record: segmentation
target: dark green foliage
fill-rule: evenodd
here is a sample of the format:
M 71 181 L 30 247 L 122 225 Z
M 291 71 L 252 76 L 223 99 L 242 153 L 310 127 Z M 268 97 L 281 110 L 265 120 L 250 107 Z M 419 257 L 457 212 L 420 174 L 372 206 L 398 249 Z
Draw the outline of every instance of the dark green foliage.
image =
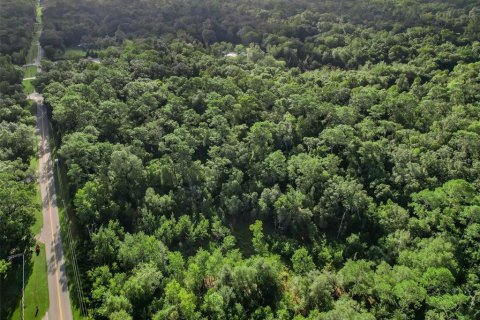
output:
M 81 270 L 89 275 L 87 293 L 91 315 L 99 319 L 327 319 L 438 319 L 478 317 L 480 214 L 478 194 L 480 177 L 479 48 L 475 33 L 476 1 L 267 1 L 263 2 L 239 1 L 208 1 L 144 2 L 124 5 L 120 2 L 61 2 L 52 2 L 46 13 L 48 36 L 42 41 L 56 49 L 82 43 L 97 51 L 101 64 L 82 60 L 46 64 L 37 82 L 51 108 L 62 163 L 67 169 L 78 229 L 83 240 Z M 72 21 L 81 25 L 73 31 Z
M 0 298 L 3 302 L 0 311 L 0 318 L 9 318 L 21 296 L 14 295 L 8 296 L 8 287 L 17 279 L 21 279 L 21 273 L 17 273 L 14 264 L 19 260 L 12 262 L 7 258 L 13 254 L 25 253 L 27 268 L 34 243 L 34 236 L 31 229 L 35 222 L 35 213 L 37 209 L 36 189 L 37 175 L 36 168 L 30 164 L 38 162 L 30 160 L 36 157 L 35 120 L 31 112 L 35 107 L 26 101 L 22 85 L 23 73 L 20 65 L 25 64 L 25 57 L 32 40 L 36 14 L 34 1 L 17 0 L 1 0 L 0 5 L 0 277 L 1 281 Z
M 36 15 L 36 1 L 32 0 L 2 0 L 0 3 L 0 56 L 10 56 L 12 61 L 16 64 L 25 64 L 25 56 L 26 56 L 32 41 Z

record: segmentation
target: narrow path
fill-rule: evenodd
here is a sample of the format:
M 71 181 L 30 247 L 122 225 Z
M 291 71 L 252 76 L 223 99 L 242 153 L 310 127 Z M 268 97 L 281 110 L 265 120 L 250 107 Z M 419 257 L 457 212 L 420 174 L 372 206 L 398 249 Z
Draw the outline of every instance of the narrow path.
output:
M 39 145 L 39 157 L 40 184 L 42 199 L 43 223 L 43 228 L 40 236 L 40 240 L 45 243 L 48 274 L 48 282 L 50 306 L 48 312 L 48 318 L 58 320 L 73 320 L 70 300 L 64 254 L 60 230 L 60 223 L 58 213 L 58 208 L 56 202 L 56 194 L 53 171 L 54 169 L 49 146 L 48 132 L 49 122 L 46 108 L 43 102 L 43 97 L 37 93 L 33 93 L 28 97 L 37 102 L 37 128 L 41 138 Z

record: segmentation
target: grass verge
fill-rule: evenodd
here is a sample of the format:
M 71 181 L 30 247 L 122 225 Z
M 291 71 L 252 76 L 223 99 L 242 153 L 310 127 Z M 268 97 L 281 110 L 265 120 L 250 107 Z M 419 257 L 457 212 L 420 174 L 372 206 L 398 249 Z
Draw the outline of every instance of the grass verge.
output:
M 33 254 L 29 261 L 25 261 L 25 319 L 41 319 L 48 309 L 49 303 L 48 287 L 47 276 L 48 276 L 45 246 L 40 243 L 40 255 Z M 16 320 L 22 319 L 21 291 L 22 285 L 22 273 L 23 273 L 21 260 L 18 258 L 4 281 L 2 288 L 2 296 L 6 297 L 7 301 L 3 301 L 4 305 L 7 305 L 6 311 L 7 319 Z M 37 209 L 34 213 L 35 217 L 35 223 L 31 228 L 32 234 L 39 234 L 43 225 L 43 218 L 41 210 L 41 197 L 39 184 L 36 184 L 36 189 L 34 194 L 32 194 L 33 201 Z M 38 157 L 32 157 L 30 161 L 30 169 L 36 171 L 38 168 Z
M 23 83 L 23 89 L 25 94 L 28 95 L 34 92 L 35 90 L 35 89 L 32 83 L 31 84 L 31 80 L 23 80 L 22 85 Z
M 38 37 L 39 36 L 35 35 L 32 41 L 32 43 L 27 54 L 26 58 L 26 62 L 27 64 L 34 63 L 38 52 L 38 44 L 37 46 Z
M 36 20 L 32 42 L 26 57 L 26 63 L 29 64 L 34 62 L 38 52 L 39 33 L 42 27 L 42 9 L 40 5 L 38 3 L 36 11 Z
M 26 66 L 28 67 L 24 67 L 24 78 L 28 78 L 35 77 L 37 72 L 37 67 L 35 66 Z
M 25 269 L 31 269 L 26 280 L 25 293 L 25 319 L 42 319 L 47 311 L 49 304 L 48 286 L 47 277 L 48 274 L 46 260 L 45 247 L 42 243 L 41 246 L 40 255 L 33 254 L 30 263 L 30 267 Z M 13 320 L 18 320 L 22 319 L 21 300 L 20 303 L 15 309 L 11 318 Z M 21 270 L 17 270 L 17 273 L 21 275 Z M 21 279 L 17 279 L 20 283 L 21 287 Z
M 43 226 L 43 217 L 41 209 L 41 198 L 40 185 L 37 183 L 35 187 L 36 191 L 34 195 L 31 196 L 34 198 L 33 201 L 38 209 L 38 210 L 35 211 L 35 223 L 32 227 L 31 229 L 33 234 L 37 235 L 40 233 Z M 34 171 L 38 171 L 39 161 L 38 157 L 33 157 L 30 162 L 30 168 L 36 170 Z

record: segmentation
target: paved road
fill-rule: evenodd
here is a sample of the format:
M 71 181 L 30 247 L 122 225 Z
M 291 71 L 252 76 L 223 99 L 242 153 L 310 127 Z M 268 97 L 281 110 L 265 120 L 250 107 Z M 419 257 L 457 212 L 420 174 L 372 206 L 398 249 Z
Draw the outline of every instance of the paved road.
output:
M 69 293 L 64 254 L 60 232 L 60 225 L 56 200 L 56 195 L 53 172 L 53 167 L 48 139 L 48 126 L 49 122 L 46 108 L 43 104 L 43 97 L 37 93 L 33 93 L 28 97 L 37 102 L 37 128 L 41 139 L 39 145 L 39 169 L 43 216 L 43 228 L 40 237 L 40 241 L 45 242 L 48 273 L 48 282 L 50 306 L 46 318 L 53 320 L 73 320 Z
M 49 121 L 46 108 L 43 103 L 43 97 L 36 92 L 28 95 L 28 99 L 34 100 L 37 104 L 37 129 L 40 136 L 39 149 L 39 178 L 42 200 L 43 228 L 39 237 L 40 241 L 45 243 L 48 274 L 49 308 L 44 319 L 53 320 L 73 320 L 68 285 L 64 254 L 60 230 L 60 225 L 56 200 L 56 193 L 53 172 L 54 168 L 52 162 L 48 138 L 49 134 Z M 38 51 L 33 65 L 37 66 L 37 72 L 41 72 L 41 61 L 44 51 L 38 42 Z

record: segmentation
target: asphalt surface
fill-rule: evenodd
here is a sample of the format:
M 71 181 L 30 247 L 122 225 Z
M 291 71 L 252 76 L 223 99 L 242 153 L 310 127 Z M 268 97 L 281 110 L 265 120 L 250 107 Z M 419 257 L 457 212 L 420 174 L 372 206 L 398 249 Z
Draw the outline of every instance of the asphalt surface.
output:
M 39 93 L 35 92 L 28 96 L 28 99 L 33 100 L 37 103 L 37 129 L 40 137 L 39 148 L 39 180 L 41 192 L 42 202 L 43 228 L 37 240 L 45 243 L 48 276 L 49 308 L 44 318 L 48 320 L 73 320 L 68 285 L 64 254 L 60 230 L 60 224 L 56 199 L 56 193 L 53 172 L 54 168 L 51 156 L 49 141 L 49 122 L 47 110 L 43 103 L 43 97 Z M 38 52 L 33 65 L 37 66 L 37 71 L 41 72 L 41 62 L 44 51 L 38 42 Z
M 70 300 L 64 254 L 60 230 L 60 225 L 56 200 L 56 193 L 53 172 L 53 166 L 48 139 L 48 126 L 49 122 L 46 108 L 43 104 L 43 97 L 37 93 L 28 96 L 37 102 L 37 126 L 39 134 L 41 138 L 39 145 L 39 177 L 42 199 L 43 221 L 43 228 L 39 240 L 45 243 L 48 273 L 49 305 L 49 309 L 45 319 L 58 320 L 73 320 Z

